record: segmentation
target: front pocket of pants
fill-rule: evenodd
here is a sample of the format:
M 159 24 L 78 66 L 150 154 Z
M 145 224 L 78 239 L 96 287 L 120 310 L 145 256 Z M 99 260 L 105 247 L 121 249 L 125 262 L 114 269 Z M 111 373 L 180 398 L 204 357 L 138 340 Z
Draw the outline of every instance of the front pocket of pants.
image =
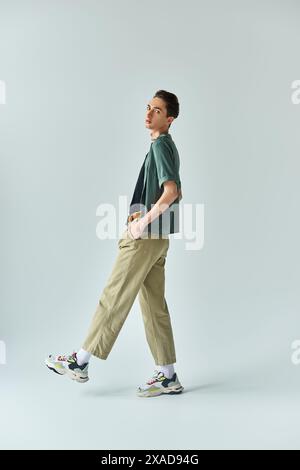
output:
M 129 239 L 133 241 L 136 239 L 132 238 L 132 235 L 131 237 L 130 232 L 128 228 L 127 228 L 126 232 Z
M 128 232 L 128 229 L 126 229 L 118 243 L 119 248 L 120 248 L 131 245 L 133 241 L 134 243 L 136 240 L 131 238 Z
M 127 237 L 132 241 L 142 240 L 141 239 L 141 237 L 137 238 L 136 239 L 131 237 L 129 229 L 128 228 L 126 229 Z

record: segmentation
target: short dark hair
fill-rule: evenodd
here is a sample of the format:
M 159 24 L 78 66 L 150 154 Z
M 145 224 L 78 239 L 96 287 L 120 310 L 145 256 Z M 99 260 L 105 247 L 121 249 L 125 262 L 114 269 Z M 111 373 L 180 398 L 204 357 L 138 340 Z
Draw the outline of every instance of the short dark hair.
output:
M 165 90 L 158 90 L 153 97 L 154 98 L 158 98 L 162 99 L 165 103 L 167 111 L 167 117 L 171 116 L 175 118 L 177 118 L 179 114 L 179 104 L 177 96 L 174 94 Z M 171 123 L 169 126 L 170 127 Z

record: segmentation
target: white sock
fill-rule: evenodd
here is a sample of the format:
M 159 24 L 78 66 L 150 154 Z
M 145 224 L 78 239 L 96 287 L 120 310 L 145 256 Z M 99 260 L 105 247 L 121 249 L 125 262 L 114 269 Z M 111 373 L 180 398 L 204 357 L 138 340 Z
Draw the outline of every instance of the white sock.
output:
M 174 364 L 169 364 L 165 365 L 158 365 L 156 366 L 157 370 L 161 371 L 165 376 L 166 377 L 170 379 L 173 375 L 175 371 L 174 370 Z
M 89 362 L 91 355 L 91 354 L 83 349 L 81 349 L 76 353 L 77 361 L 78 365 L 82 365 Z

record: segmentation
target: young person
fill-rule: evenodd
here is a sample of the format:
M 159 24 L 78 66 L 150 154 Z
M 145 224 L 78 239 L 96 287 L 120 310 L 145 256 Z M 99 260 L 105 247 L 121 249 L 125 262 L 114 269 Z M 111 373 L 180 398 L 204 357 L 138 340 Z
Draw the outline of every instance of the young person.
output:
M 179 172 L 180 163 L 178 151 L 169 131 L 172 122 L 179 114 L 179 104 L 176 95 L 164 90 L 158 90 L 146 106 L 145 126 L 150 132 L 151 144 L 140 171 L 131 201 L 129 213 L 126 221 L 127 227 L 118 242 L 118 254 L 111 273 L 99 301 L 87 335 L 80 350 L 68 355 L 49 355 L 45 361 L 48 368 L 61 375 L 66 375 L 78 382 L 87 382 L 89 361 L 91 356 L 106 360 L 127 317 L 137 295 L 142 313 L 147 341 L 156 365 L 153 376 L 137 389 L 137 395 L 143 397 L 155 396 L 162 394 L 177 394 L 182 392 L 183 388 L 174 369 L 176 358 L 174 340 L 170 316 L 165 296 L 165 268 L 166 258 L 169 247 L 169 234 L 179 232 L 179 202 L 182 196 Z

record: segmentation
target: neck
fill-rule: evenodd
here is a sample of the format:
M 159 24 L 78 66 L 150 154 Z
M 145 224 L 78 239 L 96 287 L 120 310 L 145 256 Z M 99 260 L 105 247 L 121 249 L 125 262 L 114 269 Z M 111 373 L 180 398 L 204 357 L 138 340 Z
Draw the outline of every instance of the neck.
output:
M 155 139 L 159 137 L 159 135 L 164 134 L 168 134 L 169 132 L 168 133 L 168 128 L 167 128 L 163 130 L 153 131 L 150 133 L 151 139 L 152 140 L 157 140 Z

